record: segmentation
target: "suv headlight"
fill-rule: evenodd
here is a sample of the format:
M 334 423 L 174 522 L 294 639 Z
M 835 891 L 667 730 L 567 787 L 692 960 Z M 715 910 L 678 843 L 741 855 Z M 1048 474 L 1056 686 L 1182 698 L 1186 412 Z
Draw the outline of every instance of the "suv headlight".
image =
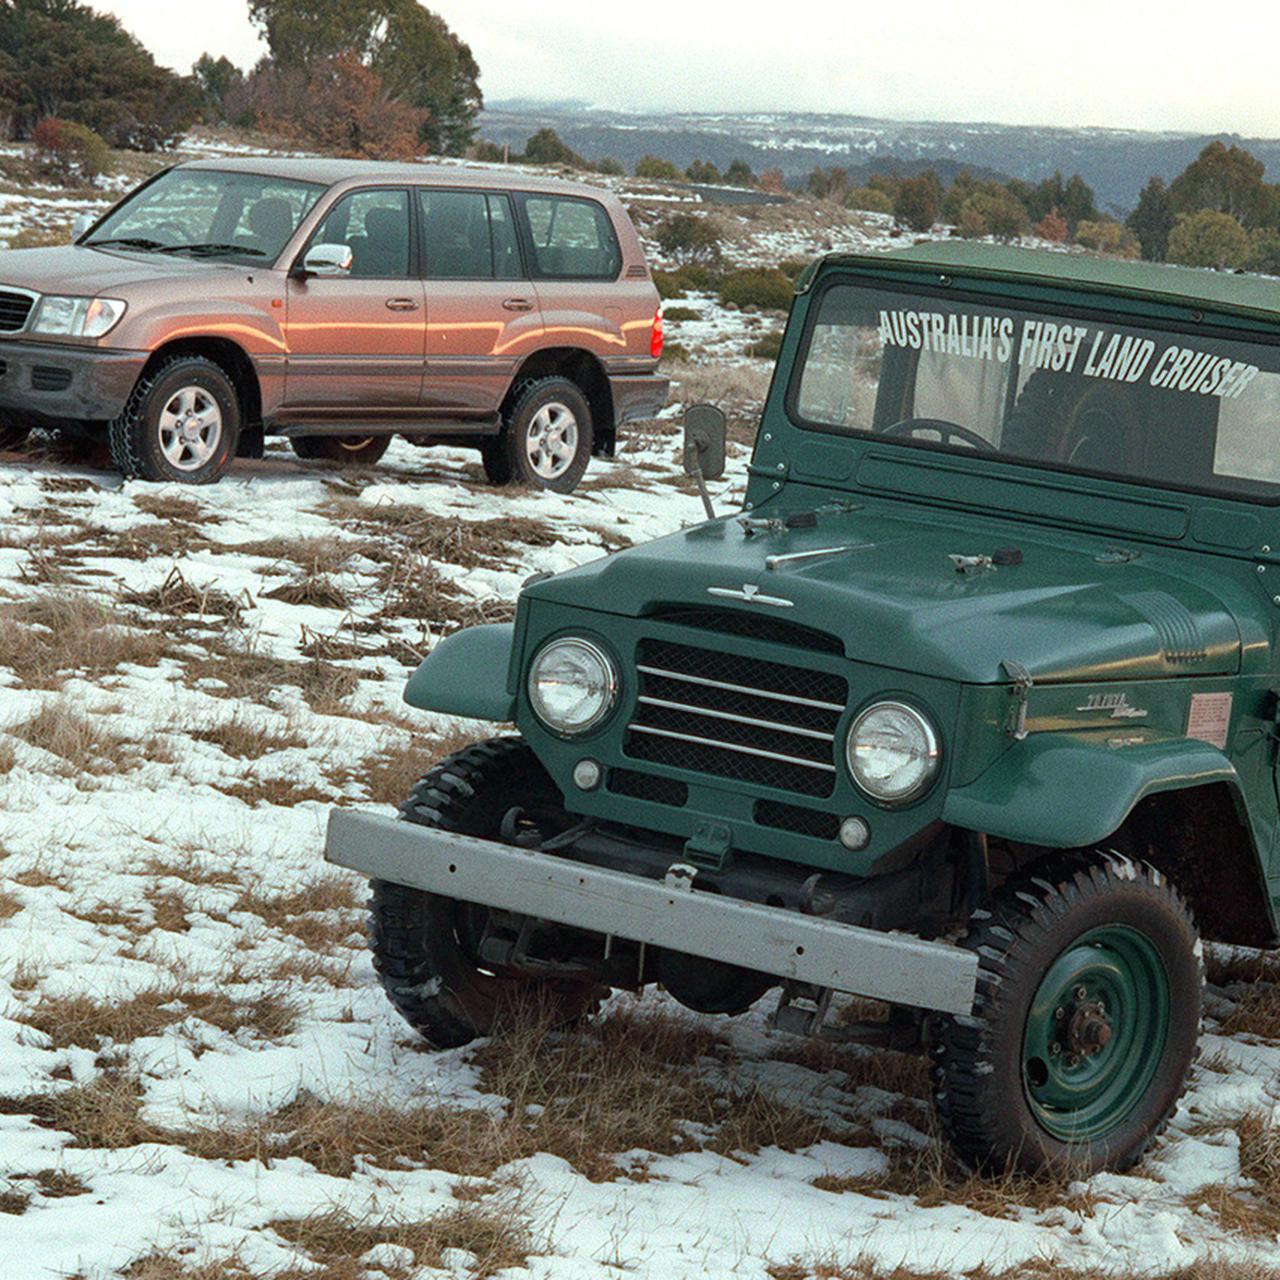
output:
M 871 705 L 858 715 L 849 731 L 846 746 L 848 768 L 856 784 L 873 799 L 883 804 L 902 804 L 920 794 L 932 780 L 941 762 L 938 734 L 926 716 L 905 703 L 886 701 Z
M 125 314 L 128 305 L 122 300 L 97 297 L 93 298 L 51 295 L 42 298 L 30 332 L 60 336 L 95 338 L 102 337 L 112 329 Z
M 614 664 L 598 646 L 583 638 L 565 637 L 552 641 L 542 648 L 531 664 L 527 686 L 532 707 L 539 720 L 556 733 L 566 736 L 575 736 L 587 732 L 607 716 L 618 695 L 618 676 Z

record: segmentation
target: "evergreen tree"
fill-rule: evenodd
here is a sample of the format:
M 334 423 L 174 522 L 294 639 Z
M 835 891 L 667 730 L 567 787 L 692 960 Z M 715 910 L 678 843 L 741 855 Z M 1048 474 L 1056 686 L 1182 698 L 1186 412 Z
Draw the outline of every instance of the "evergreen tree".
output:
M 1228 148 L 1222 141 L 1214 141 L 1170 184 L 1168 195 L 1174 214 L 1194 214 L 1201 210 L 1211 210 L 1229 215 L 1248 229 L 1272 223 L 1276 215 L 1276 193 L 1264 180 L 1265 165 L 1246 150 L 1234 145 Z
M 524 158 L 527 162 L 535 164 L 557 164 L 575 167 L 586 167 L 583 159 L 566 144 L 552 127 L 543 127 L 530 137 L 525 147 Z
M 1179 216 L 1169 237 L 1168 252 L 1169 261 L 1185 265 L 1235 270 L 1243 267 L 1249 258 L 1251 245 L 1248 234 L 1238 220 L 1229 214 L 1211 209 L 1202 209 L 1196 212 Z
M 1137 237 L 1141 246 L 1142 257 L 1149 261 L 1164 261 L 1168 255 L 1168 241 L 1175 222 L 1175 215 L 1166 185 L 1160 177 L 1154 175 L 1143 188 L 1137 205 L 1126 221 L 1126 225 Z
M 724 174 L 724 182 L 729 185 L 744 187 L 754 186 L 755 178 L 750 166 L 747 162 L 741 159 L 735 159 L 730 164 Z
M 201 93 L 205 119 L 213 123 L 225 123 L 228 118 L 228 102 L 242 89 L 245 79 L 244 73 L 224 55 L 214 59 L 209 53 L 204 53 L 194 65 L 191 71 Z

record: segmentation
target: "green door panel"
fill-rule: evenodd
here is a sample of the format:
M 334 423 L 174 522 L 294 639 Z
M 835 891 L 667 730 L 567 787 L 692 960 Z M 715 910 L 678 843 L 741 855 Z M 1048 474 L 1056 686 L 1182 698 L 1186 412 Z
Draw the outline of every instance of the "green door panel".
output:
M 488 721 L 509 722 L 515 719 L 515 699 L 505 685 L 514 636 L 514 623 L 480 625 L 454 633 L 440 642 L 415 670 L 406 687 L 404 696 L 406 703 L 417 708 Z
M 950 791 L 943 806 L 943 820 L 962 828 L 984 832 L 1022 843 L 1064 848 L 1088 847 L 1103 842 L 1120 827 L 1131 810 L 1146 795 L 1225 781 L 1240 789 L 1236 770 L 1222 752 L 1207 744 L 1190 740 L 1167 741 L 1113 749 L 1102 740 L 1049 734 L 1032 736 L 1010 749 L 973 784 Z

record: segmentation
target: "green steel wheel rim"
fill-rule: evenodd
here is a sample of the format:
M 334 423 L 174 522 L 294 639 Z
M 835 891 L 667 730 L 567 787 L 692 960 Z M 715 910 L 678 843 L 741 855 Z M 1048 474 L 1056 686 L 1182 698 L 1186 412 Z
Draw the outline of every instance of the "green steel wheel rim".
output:
M 1168 1039 L 1171 1003 L 1170 986 L 1165 967 L 1154 944 L 1143 934 L 1125 925 L 1101 927 L 1080 937 L 1055 960 L 1038 987 L 1027 1016 L 1023 1039 L 1022 1064 L 1024 1096 L 1039 1125 L 1052 1136 L 1064 1142 L 1086 1142 L 1101 1139 L 1123 1124 L 1143 1099 L 1155 1076 Z

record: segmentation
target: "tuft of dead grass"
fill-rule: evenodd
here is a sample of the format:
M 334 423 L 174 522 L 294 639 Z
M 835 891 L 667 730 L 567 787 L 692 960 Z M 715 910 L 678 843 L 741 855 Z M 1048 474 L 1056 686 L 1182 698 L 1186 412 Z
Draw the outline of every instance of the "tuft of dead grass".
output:
M 346 609 L 349 604 L 347 593 L 332 577 L 323 573 L 304 572 L 294 576 L 284 584 L 262 593 L 263 597 L 294 605 L 305 605 L 319 608 Z
M 311 538 L 277 537 L 234 545 L 237 554 L 268 559 L 273 565 L 286 563 L 297 569 L 302 576 L 330 576 L 348 570 L 353 560 L 362 559 L 381 561 L 385 555 L 384 545 L 374 539 L 324 536 Z
M 475 1256 L 470 1275 L 481 1280 L 510 1268 L 523 1267 L 534 1246 L 526 1220 L 515 1211 L 465 1205 L 442 1210 L 426 1219 L 412 1221 L 391 1219 L 378 1223 L 354 1218 L 339 1210 L 303 1218 L 273 1220 L 268 1228 L 325 1268 L 324 1280 L 355 1280 L 366 1272 L 359 1259 L 375 1246 L 386 1243 L 410 1250 L 417 1268 L 441 1267 L 446 1250 L 459 1249 Z
M 272 753 L 307 746 L 307 740 L 294 730 L 280 732 L 270 729 L 259 720 L 237 708 L 230 718 L 190 732 L 192 738 L 215 745 L 233 759 L 255 760 Z
M 21 1010 L 21 1020 L 47 1035 L 54 1048 L 76 1047 L 97 1049 L 106 1043 L 127 1044 L 139 1039 L 156 1036 L 188 1018 L 196 1018 L 229 1033 L 247 1031 L 269 1040 L 284 1038 L 296 1028 L 298 1014 L 297 1006 L 280 994 L 266 993 L 239 1001 L 225 991 L 198 991 L 188 987 L 160 986 L 123 999 L 100 999 L 85 995 L 64 997 L 42 996 Z
M 353 765 L 343 765 L 329 772 L 330 779 L 336 787 L 342 787 L 353 781 L 359 784 L 371 802 L 398 806 L 407 799 L 412 788 L 436 762 L 478 741 L 476 734 L 459 731 L 447 736 L 433 738 L 415 735 L 407 742 L 397 739 L 386 743 L 375 752 Z
M 232 910 L 254 914 L 273 932 L 287 934 L 298 939 L 314 954 L 330 958 L 336 949 L 345 947 L 352 937 L 361 933 L 362 921 L 354 916 L 364 906 L 358 894 L 359 882 L 346 876 L 336 874 L 320 877 L 289 892 L 266 897 L 253 888 L 243 891 Z
M 114 672 L 123 664 L 154 666 L 171 653 L 169 639 L 156 632 L 139 630 L 126 618 L 85 593 L 51 592 L 0 605 L 0 659 L 27 688 L 55 689 L 68 675 L 102 676 Z
M 21 897 L 7 890 L 0 889 L 0 920 L 7 920 L 19 913 L 23 908 L 24 904 Z
M 331 803 L 334 798 L 332 794 L 321 790 L 310 784 L 287 778 L 251 776 L 235 782 L 214 784 L 222 794 L 240 800 L 253 807 L 264 805 L 286 808 L 291 808 L 306 802 Z
M 71 776 L 93 775 L 97 776 L 119 772 L 126 767 L 130 756 L 124 740 L 105 731 L 84 715 L 70 701 L 60 698 L 45 702 L 33 718 L 8 730 L 12 736 L 63 760 L 62 771 Z
M 214 641 L 206 646 L 207 652 L 197 660 L 189 660 L 184 667 L 191 680 L 214 679 L 222 682 L 223 688 L 210 688 L 209 692 L 230 700 L 265 702 L 283 685 L 298 688 L 312 709 L 319 714 L 339 714 L 345 711 L 345 703 L 358 685 L 360 672 L 323 660 L 293 661 L 279 658 L 261 651 L 252 638 L 239 637 L 229 642 Z
M 120 597 L 123 603 L 133 605 L 177 619 L 186 619 L 194 615 L 200 621 L 213 618 L 237 623 L 241 621 L 246 602 L 243 597 L 234 597 L 216 585 L 197 586 L 188 581 L 178 566 L 174 565 L 162 583 L 148 590 L 124 592 Z
M 222 517 L 214 510 L 206 507 L 196 499 L 185 494 L 173 492 L 141 493 L 134 496 L 133 503 L 142 512 L 155 518 L 172 522 L 207 525 L 220 523 Z

